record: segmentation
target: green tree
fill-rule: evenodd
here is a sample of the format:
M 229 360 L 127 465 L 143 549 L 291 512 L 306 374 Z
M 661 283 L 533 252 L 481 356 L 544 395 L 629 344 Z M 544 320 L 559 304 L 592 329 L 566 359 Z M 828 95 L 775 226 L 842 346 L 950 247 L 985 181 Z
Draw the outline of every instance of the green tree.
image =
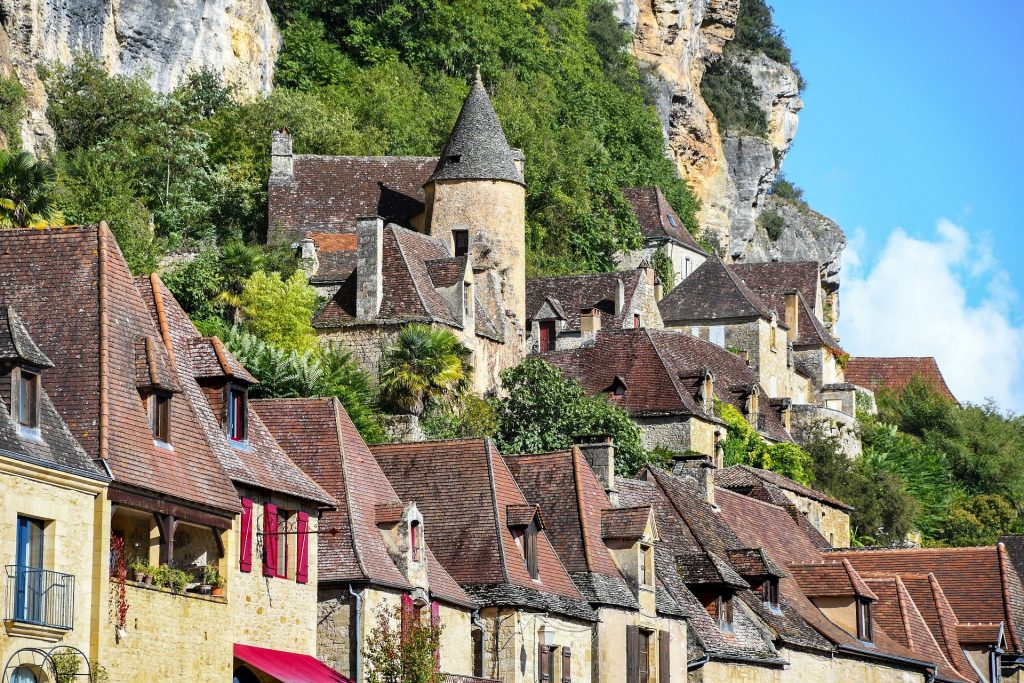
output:
M 471 393 L 466 393 L 461 399 L 449 408 L 428 410 L 419 424 L 428 438 L 439 439 L 476 438 L 493 436 L 498 428 L 496 409 L 492 403 Z
M 436 653 L 439 649 L 443 625 L 419 622 L 408 616 L 403 619 L 401 608 L 390 609 L 381 604 L 375 611 L 374 627 L 369 632 L 363 655 L 365 659 L 368 683 L 441 683 L 442 675 L 436 668 Z
M 501 377 L 505 397 L 497 402 L 498 429 L 494 439 L 501 451 L 507 453 L 525 453 L 549 451 L 571 447 L 578 436 L 589 434 L 609 434 L 614 437 L 616 448 L 616 471 L 623 475 L 631 475 L 648 462 L 665 463 L 658 457 L 644 448 L 640 429 L 621 408 L 613 405 L 603 397 L 587 397 L 579 382 L 563 377 L 560 371 L 542 359 L 529 357 L 518 366 L 504 370 Z
M 395 340 L 384 352 L 381 361 L 379 390 L 382 403 L 393 410 L 421 415 L 430 407 L 444 408 L 449 406 L 466 391 L 472 376 L 472 369 L 469 363 L 470 352 L 450 330 L 419 323 L 404 326 Z
M 764 439 L 735 407 L 726 403 L 716 402 L 716 412 L 727 424 L 727 436 L 723 444 L 725 465 L 742 464 L 777 472 L 801 484 L 810 484 L 813 480 L 813 464 L 811 458 L 804 450 L 792 443 L 769 444 Z
M 13 153 L 0 149 L 0 227 L 16 228 L 58 226 L 63 224 L 63 217 L 56 200 L 56 171 L 49 162 L 34 159 L 27 151 Z
M 1019 518 L 1017 510 L 1002 496 L 995 494 L 983 494 L 978 496 L 961 499 L 954 504 L 944 525 L 940 537 L 947 544 L 957 546 L 994 545 L 1002 533 L 1014 531 Z
M 651 265 L 654 269 L 657 276 L 661 281 L 665 292 L 671 291 L 676 286 L 676 274 L 674 266 L 664 247 L 660 247 L 654 252 Z
M 257 271 L 243 282 L 239 301 L 246 327 L 255 334 L 270 343 L 289 350 L 308 351 L 316 348 L 317 340 L 311 323 L 318 301 L 316 291 L 309 285 L 306 273 L 297 270 L 286 280 L 282 280 L 280 273 Z

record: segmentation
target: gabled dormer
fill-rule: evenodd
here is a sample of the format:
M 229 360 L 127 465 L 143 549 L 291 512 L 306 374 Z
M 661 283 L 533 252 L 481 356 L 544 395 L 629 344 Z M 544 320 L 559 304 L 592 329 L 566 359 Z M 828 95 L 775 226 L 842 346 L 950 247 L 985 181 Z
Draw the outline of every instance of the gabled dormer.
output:
M 230 353 L 216 336 L 207 338 L 195 338 L 191 340 L 188 349 L 194 375 L 231 445 L 240 448 L 247 448 L 249 436 L 249 389 L 258 382 Z
M 709 414 L 713 414 L 715 395 L 714 375 L 710 368 L 703 368 L 696 396 L 695 397 L 704 412 Z
M 424 532 L 424 518 L 415 503 L 395 502 L 376 505 L 374 509 L 376 525 L 395 564 L 413 586 L 426 589 L 428 585 L 426 546 Z
M 602 539 L 611 552 L 615 561 L 626 580 L 633 590 L 644 612 L 654 613 L 657 580 L 655 570 L 655 546 L 660 539 L 658 533 L 652 507 L 648 506 L 606 509 L 601 512 L 602 526 Z
M 744 548 L 727 551 L 728 560 L 744 580 L 749 583 L 753 592 L 760 595 L 766 607 L 773 611 L 780 612 L 779 582 L 790 575 L 780 568 L 762 548 Z
M 171 421 L 173 405 L 173 397 L 180 389 L 169 366 L 163 346 L 151 336 L 144 335 L 137 338 L 135 345 L 135 359 L 136 383 L 152 432 L 153 438 L 157 445 L 169 448 L 172 442 Z
M 682 580 L 704 607 L 710 616 L 716 620 L 720 629 L 724 632 L 732 632 L 734 623 L 736 592 L 750 588 L 750 584 L 741 577 L 724 559 L 713 553 L 695 548 L 678 554 L 676 558 L 676 564 Z
M 47 356 L 37 347 L 14 308 L 4 305 L 0 310 L 0 396 L 8 406 L 12 420 L 17 427 L 19 436 L 32 439 L 40 439 L 41 379 L 43 371 L 54 366 Z
M 544 527 L 538 504 L 519 505 L 508 505 L 506 509 L 507 524 L 522 554 L 523 560 L 531 577 L 537 581 L 540 577 L 538 559 L 538 534 Z

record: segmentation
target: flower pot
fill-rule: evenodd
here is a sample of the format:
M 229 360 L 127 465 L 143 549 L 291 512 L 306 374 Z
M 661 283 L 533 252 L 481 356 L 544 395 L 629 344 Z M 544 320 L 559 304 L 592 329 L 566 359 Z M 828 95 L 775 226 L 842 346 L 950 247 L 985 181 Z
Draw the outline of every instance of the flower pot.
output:
M 145 585 L 152 585 L 153 581 L 153 577 L 149 574 L 145 574 L 144 576 L 143 574 L 143 581 Z
M 144 573 L 140 572 L 135 572 L 134 575 L 134 580 L 139 583 L 143 583 L 147 577 Z
M 217 597 L 223 597 L 225 594 L 225 588 L 221 586 L 219 587 L 213 587 L 211 593 L 212 596 Z
M 211 595 L 212 591 L 212 586 L 208 585 L 199 585 L 196 590 L 196 592 L 202 595 Z

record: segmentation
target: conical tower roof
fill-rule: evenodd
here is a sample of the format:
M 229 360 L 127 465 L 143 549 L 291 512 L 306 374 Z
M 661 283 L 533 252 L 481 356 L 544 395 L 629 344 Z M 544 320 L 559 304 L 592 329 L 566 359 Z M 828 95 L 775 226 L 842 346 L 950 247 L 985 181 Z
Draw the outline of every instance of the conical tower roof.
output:
M 437 180 L 477 179 L 490 180 L 503 180 L 525 185 L 523 175 L 516 163 L 517 156 L 522 153 L 510 147 L 497 116 L 481 80 L 478 68 L 474 82 L 447 141 L 437 165 L 427 183 Z

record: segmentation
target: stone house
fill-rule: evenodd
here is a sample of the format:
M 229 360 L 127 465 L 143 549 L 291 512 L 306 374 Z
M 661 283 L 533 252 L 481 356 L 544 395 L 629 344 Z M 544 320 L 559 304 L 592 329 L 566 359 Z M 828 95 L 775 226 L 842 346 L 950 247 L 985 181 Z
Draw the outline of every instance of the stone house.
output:
M 622 194 L 632 208 L 644 240 L 643 246 L 639 249 L 616 255 L 619 267 L 625 269 L 634 268 L 644 261 L 653 262 L 656 252 L 662 250 L 672 263 L 673 278 L 671 283 L 664 283 L 667 291 L 688 277 L 708 258 L 708 254 L 697 242 L 667 201 L 659 186 L 622 188 Z
M 788 432 L 788 402 L 768 399 L 755 374 L 738 356 L 702 339 L 678 331 L 640 329 L 636 330 L 604 330 L 597 333 L 593 346 L 544 354 L 543 358 L 570 377 L 580 382 L 588 395 L 604 395 L 639 424 L 646 448 L 662 446 L 678 453 L 693 451 L 720 461 L 719 444 L 726 436 L 725 422 L 715 414 L 715 400 L 734 406 L 770 442 L 790 442 Z
M 99 591 L 106 578 L 100 558 L 106 550 L 103 545 L 108 474 L 79 445 L 51 401 L 49 392 L 61 390 L 51 383 L 54 362 L 34 343 L 32 333 L 12 306 L 0 304 L 0 489 L 3 502 L 0 520 L 0 563 L 5 569 L 3 580 L 3 632 L 0 636 L 0 666 L 5 680 L 34 681 L 51 669 L 47 653 L 70 652 L 83 672 L 88 670 L 87 660 L 98 655 L 99 620 L 104 620 Z
M 610 497 L 617 497 L 614 480 L 614 447 L 609 438 L 555 453 L 505 456 L 506 462 L 526 500 L 539 504 L 552 545 L 579 590 L 597 614 L 592 637 L 594 645 L 593 682 L 614 683 L 625 681 L 684 681 L 687 658 L 686 621 L 681 607 L 670 597 L 658 577 L 653 555 L 660 540 L 651 507 L 615 508 Z
M 784 507 L 791 504 L 801 513 L 832 547 L 849 547 L 851 538 L 850 525 L 850 514 L 852 507 L 823 493 L 802 485 L 778 473 L 745 465 L 734 465 L 715 475 L 716 486 Z
M 50 401 L 86 454 L 112 477 L 103 509 L 94 516 L 91 562 L 94 592 L 90 618 L 96 633 L 90 655 L 105 665 L 114 681 L 141 681 L 194 677 L 227 677 L 246 666 L 235 657 L 237 648 L 262 643 L 271 633 L 277 658 L 303 662 L 323 673 L 319 680 L 337 680 L 337 675 L 315 662 L 315 632 L 307 625 L 315 616 L 316 554 L 306 543 L 321 510 L 334 507 L 334 501 L 283 454 L 247 407 L 244 394 L 251 377 L 213 340 L 203 340 L 157 278 L 134 280 L 105 223 L 95 227 L 4 232 L 0 237 L 0 290 L 30 328 L 36 345 L 55 366 L 46 370 Z M 130 558 L 191 569 L 212 565 L 226 581 L 224 596 L 176 592 L 118 577 L 123 562 Z
M 597 614 L 572 579 L 555 551 L 542 508 L 526 499 L 500 453 L 488 439 L 463 439 L 371 446 L 371 451 L 401 500 L 415 501 L 431 534 L 432 547 L 439 562 L 478 606 L 479 612 L 473 623 L 474 674 L 509 683 L 567 680 L 592 682 L 595 654 L 592 636 Z
M 441 671 L 455 675 L 473 674 L 472 616 L 477 606 L 442 567 L 431 548 L 438 543 L 414 500 L 402 501 L 390 485 L 338 399 L 272 399 L 253 402 L 265 423 L 292 459 L 339 501 L 339 508 L 322 516 L 318 550 L 319 565 L 317 637 L 317 658 L 358 683 L 366 681 L 368 672 L 362 658 L 380 609 L 398 612 L 404 619 L 427 619 L 443 628 L 438 663 Z
M 525 188 L 522 152 L 509 146 L 479 75 L 471 88 L 440 157 L 330 157 L 292 154 L 290 137 L 285 130 L 274 133 L 269 194 L 268 241 L 291 244 L 299 249 L 313 284 L 330 300 L 313 322 L 324 341 L 341 341 L 350 347 L 368 370 L 377 372 L 382 351 L 404 325 L 416 321 L 442 326 L 455 332 L 471 351 L 478 391 L 496 389 L 498 372 L 521 361 L 525 332 Z
M 796 363 L 791 332 L 781 313 L 768 305 L 728 266 L 716 256 L 712 256 L 688 278 L 667 295 L 659 304 L 665 327 L 684 331 L 741 355 L 757 374 L 759 382 L 771 398 L 787 397 L 795 404 L 807 404 L 811 397 L 811 379 Z M 795 293 L 786 305 L 792 307 L 797 306 Z
M 660 297 L 660 285 L 656 280 L 654 269 L 644 260 L 636 269 L 611 273 L 602 273 L 529 279 L 527 283 L 527 347 L 530 353 L 543 353 L 551 351 L 577 348 L 585 344 L 592 344 L 596 333 L 602 329 L 636 329 L 641 327 L 659 329 L 663 327 L 657 302 Z
M 959 402 L 948 387 L 934 357 L 850 357 L 845 368 L 846 380 L 857 387 L 874 392 L 883 389 L 901 391 L 915 375 L 921 378 L 940 395 L 958 404 Z

